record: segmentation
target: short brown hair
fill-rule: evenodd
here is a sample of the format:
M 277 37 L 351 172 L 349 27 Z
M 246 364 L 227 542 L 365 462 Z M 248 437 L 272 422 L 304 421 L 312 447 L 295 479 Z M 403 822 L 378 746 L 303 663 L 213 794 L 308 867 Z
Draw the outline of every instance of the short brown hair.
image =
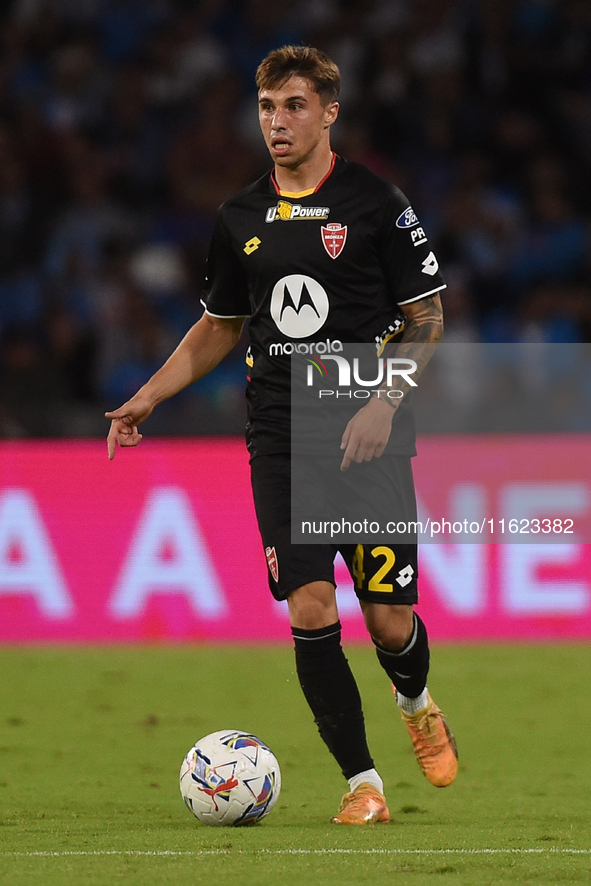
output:
M 324 53 L 314 47 L 287 45 L 273 51 L 262 61 L 257 70 L 256 77 L 256 84 L 259 91 L 265 89 L 274 89 L 280 87 L 292 76 L 299 76 L 308 80 L 325 105 L 337 101 L 340 87 L 340 73 L 337 65 Z

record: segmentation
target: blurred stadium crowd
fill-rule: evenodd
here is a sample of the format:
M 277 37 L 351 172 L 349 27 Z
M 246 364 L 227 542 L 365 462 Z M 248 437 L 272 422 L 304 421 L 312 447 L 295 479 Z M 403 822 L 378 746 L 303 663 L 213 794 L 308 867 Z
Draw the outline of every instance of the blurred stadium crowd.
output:
M 253 73 L 266 52 L 287 42 L 311 43 L 329 52 L 344 75 L 340 118 L 332 137 L 336 151 L 397 183 L 408 194 L 435 247 L 449 285 L 445 298 L 448 342 L 589 342 L 591 311 L 588 249 L 591 197 L 591 4 L 586 0 L 220 0 L 15 0 L 1 4 L 0 22 L 0 437 L 104 434 L 102 411 L 121 404 L 160 364 L 201 312 L 199 297 L 207 246 L 218 205 L 270 166 L 258 129 Z M 154 433 L 239 433 L 242 423 L 243 354 L 238 350 L 217 371 L 150 418 Z

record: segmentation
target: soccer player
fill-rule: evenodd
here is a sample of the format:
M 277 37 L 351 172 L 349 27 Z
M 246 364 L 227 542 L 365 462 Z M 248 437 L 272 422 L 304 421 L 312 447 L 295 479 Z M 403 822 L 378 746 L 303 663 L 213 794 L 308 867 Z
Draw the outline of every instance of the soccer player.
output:
M 211 371 L 235 345 L 249 316 L 247 437 L 256 512 L 269 570 L 269 585 L 276 599 L 287 599 L 299 680 L 322 737 L 350 785 L 332 822 L 356 825 L 390 820 L 382 783 L 368 748 L 360 694 L 341 645 L 333 563 L 338 547 L 328 544 L 290 544 L 290 356 L 296 342 L 376 342 L 380 347 L 401 329 L 400 346 L 439 342 L 443 328 L 439 292 L 446 287 L 424 231 L 404 194 L 365 168 L 332 153 L 329 129 L 338 116 L 339 69 L 325 54 L 311 47 L 285 46 L 270 53 L 257 70 L 260 125 L 274 168 L 220 207 L 210 247 L 203 298 L 205 312 L 159 371 L 125 404 L 109 414 L 108 453 L 113 459 L 117 445 L 134 447 L 142 440 L 138 428 L 157 405 Z M 427 631 L 412 606 L 417 600 L 417 553 L 415 544 L 371 545 L 342 545 L 341 552 L 350 569 L 365 622 L 413 743 L 416 758 L 427 779 L 436 786 L 448 786 L 458 773 L 455 741 L 425 685 L 430 662 Z M 347 422 L 338 456 L 341 470 L 349 471 L 380 458 L 390 460 L 392 478 L 409 474 L 415 441 L 408 436 L 408 423 L 397 425 L 397 402 L 373 395 Z

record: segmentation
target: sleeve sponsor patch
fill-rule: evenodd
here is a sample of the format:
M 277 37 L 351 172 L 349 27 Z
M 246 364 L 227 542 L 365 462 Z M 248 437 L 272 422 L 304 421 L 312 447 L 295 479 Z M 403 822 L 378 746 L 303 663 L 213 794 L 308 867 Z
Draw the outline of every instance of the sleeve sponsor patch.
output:
M 419 224 L 419 220 L 412 207 L 409 207 L 400 214 L 396 221 L 396 227 L 403 229 L 407 229 Z

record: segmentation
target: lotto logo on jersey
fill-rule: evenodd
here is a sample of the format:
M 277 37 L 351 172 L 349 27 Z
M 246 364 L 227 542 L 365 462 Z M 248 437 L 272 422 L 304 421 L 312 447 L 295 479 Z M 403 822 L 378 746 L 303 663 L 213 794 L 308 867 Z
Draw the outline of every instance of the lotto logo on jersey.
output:
M 427 257 L 422 263 L 422 272 L 430 276 L 434 276 L 437 272 L 439 267 L 438 262 L 432 250 Z
M 410 564 L 400 570 L 398 577 L 394 580 L 402 587 L 405 587 L 411 582 L 414 575 L 414 570 Z
M 303 206 L 300 204 L 293 204 L 286 201 L 280 200 L 277 205 L 269 208 L 266 214 L 266 222 L 271 223 L 277 220 L 288 221 L 292 220 L 315 219 L 324 220 L 328 218 L 330 212 L 330 208 L 317 206 Z
M 346 242 L 347 232 L 347 226 L 333 223 L 321 227 L 322 241 L 325 248 L 328 254 L 332 259 L 336 259 L 342 251 Z

